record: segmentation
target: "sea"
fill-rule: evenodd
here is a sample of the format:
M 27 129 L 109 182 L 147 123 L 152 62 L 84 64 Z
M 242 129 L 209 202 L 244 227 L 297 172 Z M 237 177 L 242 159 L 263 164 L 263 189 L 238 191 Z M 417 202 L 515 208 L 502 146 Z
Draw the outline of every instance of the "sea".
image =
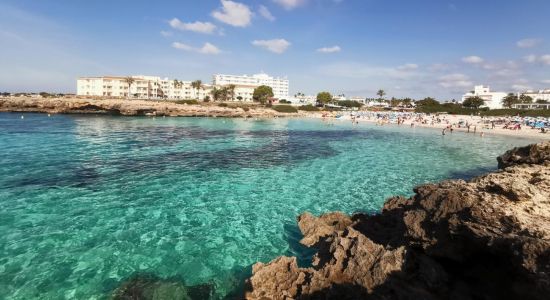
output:
M 349 121 L 291 118 L 261 119 L 129 117 L 98 115 L 63 115 L 0 113 L 0 299 L 107 299 L 123 281 L 141 274 L 147 274 L 163 279 L 177 278 L 189 286 L 207 284 L 212 287 L 212 299 L 239 297 L 254 262 L 267 262 L 281 255 L 297 256 L 301 265 L 307 266 L 314 251 L 298 244 L 301 237 L 295 217 L 308 211 L 316 215 L 331 211 L 378 213 L 386 199 L 395 195 L 412 196 L 414 186 L 449 179 L 468 179 L 497 169 L 496 157 L 512 147 L 527 145 L 533 140 L 487 134 L 483 137 L 456 131 L 443 136 L 439 130 L 392 125 L 380 126 L 368 123 L 353 124 Z

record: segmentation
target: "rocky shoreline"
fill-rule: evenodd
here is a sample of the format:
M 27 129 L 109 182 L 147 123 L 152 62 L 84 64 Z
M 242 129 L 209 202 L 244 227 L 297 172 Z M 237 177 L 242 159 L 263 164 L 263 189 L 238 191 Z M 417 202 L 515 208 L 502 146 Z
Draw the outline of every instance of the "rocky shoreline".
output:
M 193 117 L 278 117 L 284 117 L 301 116 L 305 113 L 280 113 L 272 109 L 260 107 L 256 107 L 247 110 L 240 107 L 221 107 L 215 104 L 209 105 L 198 105 L 178 104 L 173 102 L 165 101 L 132 100 L 116 99 L 106 99 L 100 100 L 72 98 L 0 98 L 0 112 L 28 112 L 58 114 L 105 114 L 129 116 L 143 116 L 147 115 L 154 116 Z
M 468 181 L 454 180 L 420 186 L 415 189 L 415 195 L 409 198 L 394 197 L 387 200 L 380 215 L 357 214 L 350 216 L 338 212 L 325 214 L 318 218 L 306 212 L 298 217 L 298 224 L 304 236 L 300 243 L 318 250 L 310 267 L 299 267 L 295 257 L 280 257 L 268 263 L 258 263 L 253 266 L 253 275 L 247 282 L 246 299 L 546 299 L 550 293 L 550 141 L 511 150 L 498 158 L 500 170 Z

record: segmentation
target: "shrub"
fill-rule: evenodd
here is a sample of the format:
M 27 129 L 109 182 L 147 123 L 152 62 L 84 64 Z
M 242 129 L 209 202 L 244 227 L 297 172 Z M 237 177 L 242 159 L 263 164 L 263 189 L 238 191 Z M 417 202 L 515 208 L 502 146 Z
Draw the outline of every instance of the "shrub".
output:
M 289 105 L 275 105 L 271 107 L 274 110 L 278 112 L 287 113 L 295 113 L 299 111 L 294 107 Z
M 221 107 L 227 107 L 230 106 L 226 103 L 219 103 L 218 106 Z
M 193 105 L 197 105 L 199 104 L 197 100 L 176 100 L 178 101 L 173 101 L 177 104 L 184 104 Z
M 340 106 L 350 108 L 356 107 L 358 108 L 362 107 L 363 104 L 360 103 L 356 101 L 348 100 L 344 100 L 342 101 L 338 101 L 337 105 L 338 104 Z
M 316 107 L 310 104 L 309 105 L 305 105 L 298 107 L 298 110 L 307 111 L 319 111 L 319 108 Z

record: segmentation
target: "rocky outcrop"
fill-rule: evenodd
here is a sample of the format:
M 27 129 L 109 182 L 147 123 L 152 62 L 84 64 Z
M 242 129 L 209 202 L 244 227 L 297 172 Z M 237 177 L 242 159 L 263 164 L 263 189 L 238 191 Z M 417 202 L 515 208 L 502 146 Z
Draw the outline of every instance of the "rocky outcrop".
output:
M 409 198 L 395 197 L 388 199 L 379 215 L 358 214 L 348 217 L 340 213 L 327 214 L 317 218 L 306 212 L 298 218 L 300 228 L 305 237 L 301 241 L 304 245 L 317 248 L 310 267 L 299 267 L 296 258 L 282 257 L 266 264 L 258 263 L 253 266 L 253 272 L 246 295 L 248 299 L 512 299 L 547 299 L 550 290 L 550 142 L 514 149 L 498 159 L 504 169 L 468 181 L 456 180 L 420 186 L 415 189 L 415 195 Z
M 542 162 L 550 160 L 550 144 L 546 143 L 541 143 L 539 144 L 534 144 L 523 147 L 519 147 L 508 151 L 502 155 L 497 158 L 500 169 L 514 165 L 521 164 L 541 164 Z
M 23 98 L 0 98 L 0 112 L 33 112 L 59 114 L 111 114 L 131 116 L 142 116 L 146 115 L 153 116 L 206 117 L 276 117 L 298 116 L 302 113 L 280 113 L 268 108 L 258 107 L 252 109 L 237 107 L 220 107 L 213 103 L 197 105 L 179 104 L 173 102 L 167 101 L 111 99 L 101 99 L 96 100 L 92 99 L 68 98 Z

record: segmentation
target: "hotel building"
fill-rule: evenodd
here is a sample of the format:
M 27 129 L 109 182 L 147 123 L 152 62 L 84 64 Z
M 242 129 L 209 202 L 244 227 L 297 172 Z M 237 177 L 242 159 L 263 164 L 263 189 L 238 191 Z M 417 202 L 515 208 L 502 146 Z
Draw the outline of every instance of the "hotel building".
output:
M 502 99 L 507 96 L 507 93 L 501 92 L 491 92 L 489 86 L 478 85 L 474 87 L 474 90 L 467 93 L 462 96 L 462 104 L 467 98 L 474 97 L 479 97 L 484 100 L 485 106 L 491 109 L 499 109 L 503 108 Z
M 88 77 L 82 77 L 77 79 L 77 96 L 84 96 L 124 98 L 149 99 L 195 99 L 204 100 L 207 96 L 212 97 L 211 92 L 214 87 L 220 88 L 235 85 L 234 99 L 241 101 L 253 101 L 253 95 L 254 89 L 262 85 L 270 86 L 273 90 L 275 99 L 288 99 L 289 83 L 288 79 L 277 78 L 271 77 L 266 74 L 258 74 L 251 76 L 224 75 L 218 74 L 213 76 L 213 85 L 203 84 L 202 88 L 198 91 L 192 85 L 192 81 L 182 81 L 172 80 L 155 76 L 146 76 L 142 75 L 130 76 L 134 81 L 131 85 L 127 84 L 126 77 L 118 76 Z
M 84 96 L 109 97 L 120 98 L 157 99 L 203 99 L 211 93 L 212 86 L 208 85 L 204 85 L 199 91 L 191 86 L 191 81 L 181 81 L 171 80 L 154 76 L 136 75 L 138 76 L 129 76 L 135 81 L 129 86 L 125 77 L 114 76 L 92 77 L 82 77 L 77 79 L 77 96 Z
M 273 89 L 274 97 L 280 100 L 285 99 L 289 99 L 289 80 L 285 78 L 278 78 L 272 77 L 263 73 L 261 74 L 256 74 L 251 76 L 245 75 L 231 75 L 217 74 L 213 76 L 213 85 L 217 87 L 225 87 L 231 85 L 236 85 L 235 94 L 235 98 L 242 97 L 242 101 L 253 101 L 252 97 L 254 89 L 262 85 L 270 86 Z
M 522 94 L 530 97 L 534 100 L 532 101 L 535 102 L 538 100 L 542 100 L 550 102 L 550 89 L 545 89 L 547 90 L 532 91 L 530 90 L 523 93 Z

